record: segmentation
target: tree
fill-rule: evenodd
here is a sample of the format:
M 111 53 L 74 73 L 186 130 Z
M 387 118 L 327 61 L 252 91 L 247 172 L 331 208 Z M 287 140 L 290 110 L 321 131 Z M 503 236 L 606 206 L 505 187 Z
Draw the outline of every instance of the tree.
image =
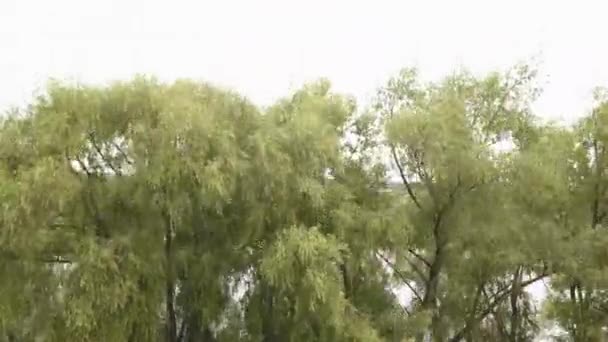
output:
M 529 306 L 522 288 L 547 275 L 546 270 L 533 257 L 534 246 L 521 250 L 529 241 L 516 239 L 526 235 L 517 219 L 523 213 L 507 203 L 513 203 L 518 180 L 510 176 L 511 160 L 529 135 L 526 131 L 534 124 L 528 105 L 538 92 L 534 86 L 534 71 L 523 64 L 504 75 L 496 73 L 479 79 L 465 72 L 457 73 L 438 83 L 423 84 L 417 80 L 416 70 L 406 69 L 379 91 L 376 110 L 386 123 L 386 149 L 409 199 L 404 208 L 409 214 L 401 227 L 411 232 L 406 241 L 397 241 L 393 247 L 399 264 L 411 269 L 411 275 L 402 281 L 412 290 L 415 311 L 431 316 L 429 326 L 421 329 L 417 339 L 428 333 L 437 341 L 475 339 L 475 331 L 486 325 L 490 316 L 499 321 L 501 306 L 510 298 L 510 324 L 500 323 L 510 328 L 503 334 L 513 340 L 522 340 L 518 328 L 527 322 L 521 319 L 521 311 Z M 515 143 L 514 149 L 511 153 L 497 151 L 499 146 L 507 143 Z M 536 274 L 526 280 L 526 274 Z
M 382 197 L 367 182 L 373 174 L 342 158 L 341 131 L 345 129 L 354 111 L 352 100 L 330 93 L 327 81 L 310 85 L 263 113 L 238 95 L 204 84 L 181 80 L 167 86 L 147 77 L 102 87 L 54 84 L 25 113 L 8 117 L 2 125 L 3 186 L 3 267 L 28 286 L 27 295 L 15 303 L 20 287 L 7 286 L 2 307 L 7 311 L 1 328 L 5 335 L 20 339 L 39 336 L 52 340 L 125 340 L 208 341 L 236 336 L 253 340 L 297 339 L 312 335 L 294 328 L 304 321 L 319 340 L 373 336 L 390 332 L 381 317 L 368 318 L 368 313 L 390 315 L 390 307 L 377 306 L 365 295 L 374 294 L 390 306 L 394 297 L 384 291 L 382 278 L 366 280 L 366 272 L 379 275 L 370 264 L 362 268 L 359 257 L 371 260 L 343 229 L 350 229 L 341 222 L 361 207 L 371 213 L 350 224 L 354 230 L 372 226 L 382 212 L 372 212 L 374 204 L 359 204 L 367 196 Z M 285 272 L 294 269 L 309 275 L 307 283 L 295 288 Z M 284 267 L 272 261 L 280 253 L 294 253 L 295 260 L 286 256 Z
M 236 258 L 239 236 L 251 234 L 249 226 L 233 224 L 232 207 L 239 203 L 235 195 L 245 176 L 244 172 L 260 149 L 254 137 L 259 115 L 254 107 L 236 95 L 201 84 L 180 81 L 168 87 L 149 79 L 139 78 L 132 82 L 115 84 L 109 88 L 80 87 L 55 84 L 49 88 L 48 95 L 38 100 L 22 118 L 11 118 L 5 123 L 2 135 L 5 159 L 15 160 L 5 173 L 15 188 L 3 215 L 6 234 L 10 234 L 10 250 L 18 260 L 59 284 L 56 290 L 61 298 L 46 305 L 55 307 L 51 332 L 55 339 L 151 340 L 157 335 L 163 320 L 166 340 L 175 342 L 186 329 L 189 334 L 205 333 L 212 322 L 218 318 L 228 294 L 222 281 L 240 268 L 240 259 Z M 54 272 L 37 260 L 70 264 L 67 272 Z M 241 220 L 250 217 L 255 211 L 242 211 Z M 187 308 L 179 307 L 182 301 L 192 302 Z M 223 258 L 208 258 L 214 253 L 221 253 Z M 16 261 L 9 261 L 12 267 L 19 267 Z M 202 291 L 206 300 L 199 300 Z
M 571 169 L 569 182 L 571 189 L 570 197 L 572 210 L 576 214 L 570 214 L 567 223 L 566 245 L 562 267 L 552 283 L 552 295 L 548 304 L 548 316 L 554 319 L 567 330 L 572 341 L 597 341 L 603 338 L 603 329 L 606 325 L 606 299 L 605 292 L 607 284 L 604 271 L 606 256 L 604 250 L 606 239 L 603 228 L 606 224 L 606 179 L 605 175 L 606 117 L 608 113 L 606 92 L 600 89 L 595 93 L 596 105 L 590 115 L 581 119 L 574 131 L 570 144 L 568 163 Z
M 571 341 L 598 341 L 606 324 L 607 305 L 605 267 L 606 222 L 605 131 L 608 102 L 598 90 L 595 110 L 574 126 L 551 124 L 534 116 L 529 106 L 538 94 L 534 69 L 521 64 L 506 72 L 477 76 L 462 70 L 436 82 L 421 82 L 415 69 L 405 69 L 385 84 L 371 108 L 358 108 L 353 98 L 332 92 L 327 79 L 311 83 L 264 109 L 233 92 L 203 83 L 181 80 L 166 84 L 145 76 L 100 87 L 54 82 L 29 107 L 5 115 L 0 126 L 0 269 L 11 276 L 0 279 L 0 340 L 13 341 L 301 341 L 533 341 L 545 324 L 554 323 L 568 331 Z M 537 306 L 527 288 L 548 279 L 551 294 L 544 307 Z

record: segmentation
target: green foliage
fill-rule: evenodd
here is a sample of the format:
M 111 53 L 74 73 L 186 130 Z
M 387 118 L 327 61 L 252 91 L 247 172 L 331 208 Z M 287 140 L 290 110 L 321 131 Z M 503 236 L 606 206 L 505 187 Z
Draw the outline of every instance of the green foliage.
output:
M 415 69 L 405 69 L 385 84 L 370 108 L 358 109 L 353 98 L 332 92 L 328 80 L 311 83 L 266 109 L 259 108 L 234 92 L 182 79 L 168 85 L 146 76 L 101 87 L 54 82 L 27 109 L 4 116 L 0 128 L 0 269 L 6 276 L 0 280 L 0 341 L 423 341 L 532 341 L 546 323 L 558 324 L 575 341 L 600 341 L 608 312 L 606 234 L 607 192 L 608 98 L 605 91 L 597 90 L 595 110 L 571 128 L 543 122 L 535 118 L 529 106 L 539 93 L 533 69 L 521 64 L 508 71 L 479 77 L 462 70 L 436 82 L 421 82 Z M 550 294 L 543 307 L 535 303 L 527 288 L 547 279 Z

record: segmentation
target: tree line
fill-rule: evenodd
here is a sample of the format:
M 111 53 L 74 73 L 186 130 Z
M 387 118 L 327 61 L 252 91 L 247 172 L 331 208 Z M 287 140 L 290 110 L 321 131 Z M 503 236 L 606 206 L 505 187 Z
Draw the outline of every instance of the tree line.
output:
M 525 64 L 479 76 L 461 69 L 435 82 L 422 81 L 415 69 L 403 69 L 378 90 L 371 106 L 359 107 L 353 97 L 333 92 L 327 79 L 311 83 L 264 108 L 233 91 L 185 79 L 166 84 L 145 76 L 101 86 L 53 82 L 27 107 L 5 113 L 0 124 L 0 335 L 1 341 L 443 341 L 531 341 L 550 327 L 560 331 L 552 340 L 601 341 L 608 322 L 608 236 L 605 231 L 608 209 L 608 91 L 596 90 L 593 110 L 571 125 L 553 123 L 536 116 L 530 107 L 540 93 L 535 70 Z M 547 298 L 539 304 L 528 288 L 543 284 Z

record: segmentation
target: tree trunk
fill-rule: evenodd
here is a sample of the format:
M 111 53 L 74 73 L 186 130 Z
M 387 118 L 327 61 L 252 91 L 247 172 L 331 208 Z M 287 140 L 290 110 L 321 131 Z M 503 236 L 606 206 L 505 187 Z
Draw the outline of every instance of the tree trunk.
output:
M 340 269 L 342 276 L 344 291 L 345 300 L 351 298 L 352 292 L 352 286 L 351 281 L 346 264 L 345 263 L 341 263 L 340 265 Z
M 443 342 L 443 337 L 441 333 L 441 318 L 439 312 L 437 312 L 437 300 L 440 276 L 445 262 L 445 238 L 441 232 L 443 211 L 440 211 L 436 217 L 433 228 L 433 234 L 435 245 L 435 251 L 433 259 L 429 268 L 429 273 L 428 280 L 425 285 L 425 293 L 421 305 L 422 309 L 425 310 L 430 311 L 432 315 L 432 322 L 429 330 L 434 341 Z M 418 341 L 423 340 L 419 336 Z
M 273 317 L 274 312 L 273 303 L 273 295 L 272 291 L 267 284 L 260 284 L 263 288 L 262 302 L 265 308 L 266 313 L 262 319 L 262 326 L 263 342 L 271 342 L 280 341 L 276 327 Z
M 165 251 L 166 273 L 166 296 L 165 300 L 166 306 L 166 324 L 165 328 L 166 332 L 166 342 L 177 342 L 177 328 L 175 308 L 175 285 L 173 265 L 173 248 L 172 244 L 173 240 L 173 228 L 170 215 L 165 213 Z
M 518 340 L 520 320 L 519 309 L 517 303 L 520 294 L 521 272 L 521 267 L 518 267 L 514 273 L 513 278 L 510 297 L 511 313 L 510 326 L 511 330 L 510 334 L 510 338 L 512 342 L 517 342 Z
M 439 281 L 440 274 L 443 267 L 445 255 L 443 251 L 443 247 L 439 247 L 438 251 L 435 255 L 435 260 L 432 264 L 429 273 L 429 279 L 422 304 L 423 309 L 431 311 L 432 314 L 431 331 L 433 341 L 443 342 L 443 338 L 441 328 L 441 316 L 438 311 L 437 300 Z

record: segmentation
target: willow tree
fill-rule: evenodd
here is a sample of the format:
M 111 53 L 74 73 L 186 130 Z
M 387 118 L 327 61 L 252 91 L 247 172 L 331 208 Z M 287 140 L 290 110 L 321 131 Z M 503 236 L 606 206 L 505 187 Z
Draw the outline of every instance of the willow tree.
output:
M 352 98 L 332 92 L 328 81 L 314 82 L 262 109 L 235 93 L 206 84 L 183 80 L 168 84 L 144 77 L 99 87 L 54 83 L 26 109 L 5 115 L 0 126 L 0 269 L 9 276 L 0 280 L 0 340 L 91 341 L 399 341 L 430 338 L 436 341 L 532 340 L 544 318 L 565 327 L 574 341 L 596 341 L 606 321 L 605 235 L 601 228 L 606 224 L 606 100 L 598 96 L 598 107 L 574 128 L 548 124 L 534 118 L 529 106 L 538 93 L 532 69 L 521 65 L 505 73 L 493 73 L 480 77 L 461 71 L 436 82 L 420 82 L 415 71 L 407 68 L 380 89 L 374 107 L 361 111 Z M 527 287 L 550 276 L 551 296 L 541 317 Z
M 568 132 L 571 137 L 568 146 L 555 154 L 561 156 L 561 163 L 569 168 L 568 177 L 561 180 L 561 184 L 566 184 L 568 191 L 566 198 L 569 205 L 559 211 L 564 227 L 564 233 L 561 240 L 560 266 L 552 280 L 551 292 L 547 305 L 547 317 L 554 320 L 565 330 L 572 341 L 597 341 L 605 338 L 603 330 L 607 325 L 608 309 L 606 291 L 608 283 L 605 274 L 607 256 L 605 250 L 607 236 L 604 230 L 608 208 L 606 197 L 608 186 L 606 175 L 606 157 L 608 106 L 606 91 L 598 90 L 595 95 L 596 104 L 590 114 L 585 116 Z
M 525 66 L 519 66 L 504 74 L 495 73 L 479 78 L 465 72 L 456 73 L 439 82 L 421 83 L 414 69 L 406 69 L 379 90 L 375 111 L 385 122 L 385 146 L 395 171 L 403 186 L 402 194 L 408 198 L 404 205 L 407 215 L 399 229 L 407 232 L 401 240 L 396 240 L 387 259 L 412 294 L 411 308 L 421 321 L 419 336 L 430 335 L 436 341 L 489 338 L 496 338 L 496 334 L 486 335 L 487 329 L 498 324 L 503 338 L 522 341 L 520 327 L 528 323 L 520 318 L 530 305 L 523 288 L 547 275 L 544 264 L 536 259 L 525 229 L 519 219 L 524 211 L 515 204 L 518 179 L 512 175 L 514 157 L 533 135 L 534 119 L 528 107 L 538 92 L 534 82 L 534 71 Z M 509 321 L 504 321 L 499 311 L 510 299 Z M 511 145 L 510 149 L 500 148 Z
M 167 341 L 175 341 L 185 335 L 205 334 L 218 319 L 228 298 L 227 279 L 244 267 L 239 250 L 258 227 L 240 222 L 256 217 L 256 208 L 240 208 L 240 197 L 252 195 L 238 190 L 242 187 L 253 193 L 247 172 L 262 151 L 257 135 L 260 115 L 254 107 L 238 96 L 205 85 L 182 81 L 166 86 L 149 79 L 140 78 L 128 83 L 117 83 L 108 88 L 74 86 L 55 84 L 22 115 L 11 117 L 4 122 L 2 131 L 4 170 L 3 250 L 12 255 L 4 265 L 17 274 L 27 271 L 45 279 L 31 278 L 23 283 L 43 287 L 45 299 L 36 303 L 37 310 L 51 312 L 47 327 L 31 329 L 19 323 L 25 321 L 39 322 L 26 308 L 2 327 L 9 334 L 40 334 L 56 340 L 153 340 L 163 331 Z M 68 266 L 58 269 L 57 262 Z
M 403 317 L 372 252 L 390 224 L 390 201 L 383 191 L 383 169 L 347 156 L 342 137 L 354 126 L 362 127 L 351 99 L 331 93 L 327 81 L 311 84 L 263 112 L 236 94 L 204 84 L 181 80 L 167 86 L 147 77 L 103 87 L 54 84 L 26 110 L 6 117 L 0 131 L 2 163 L 2 269 L 13 278 L 2 281 L 0 332 L 9 339 L 149 341 L 282 340 L 370 340 L 402 336 L 401 321 Z
M 362 157 L 370 153 L 371 146 L 361 143 L 356 157 L 346 151 L 353 145 L 345 146 L 343 138 L 349 132 L 363 136 L 364 118 L 356 117 L 354 103 L 351 99 L 331 93 L 327 82 L 319 82 L 306 87 L 289 98 L 281 100 L 267 111 L 267 116 L 276 126 L 274 138 L 280 146 L 281 173 L 289 170 L 289 181 L 282 193 L 271 196 L 276 212 L 274 227 L 282 228 L 266 240 L 259 265 L 253 269 L 254 280 L 245 299 L 247 306 L 246 322 L 250 338 L 271 341 L 281 340 L 290 341 L 331 341 L 399 339 L 404 333 L 401 327 L 404 317 L 393 293 L 387 290 L 387 279 L 373 252 L 384 236 L 392 216 L 390 195 L 383 192 L 385 180 L 383 168 Z

